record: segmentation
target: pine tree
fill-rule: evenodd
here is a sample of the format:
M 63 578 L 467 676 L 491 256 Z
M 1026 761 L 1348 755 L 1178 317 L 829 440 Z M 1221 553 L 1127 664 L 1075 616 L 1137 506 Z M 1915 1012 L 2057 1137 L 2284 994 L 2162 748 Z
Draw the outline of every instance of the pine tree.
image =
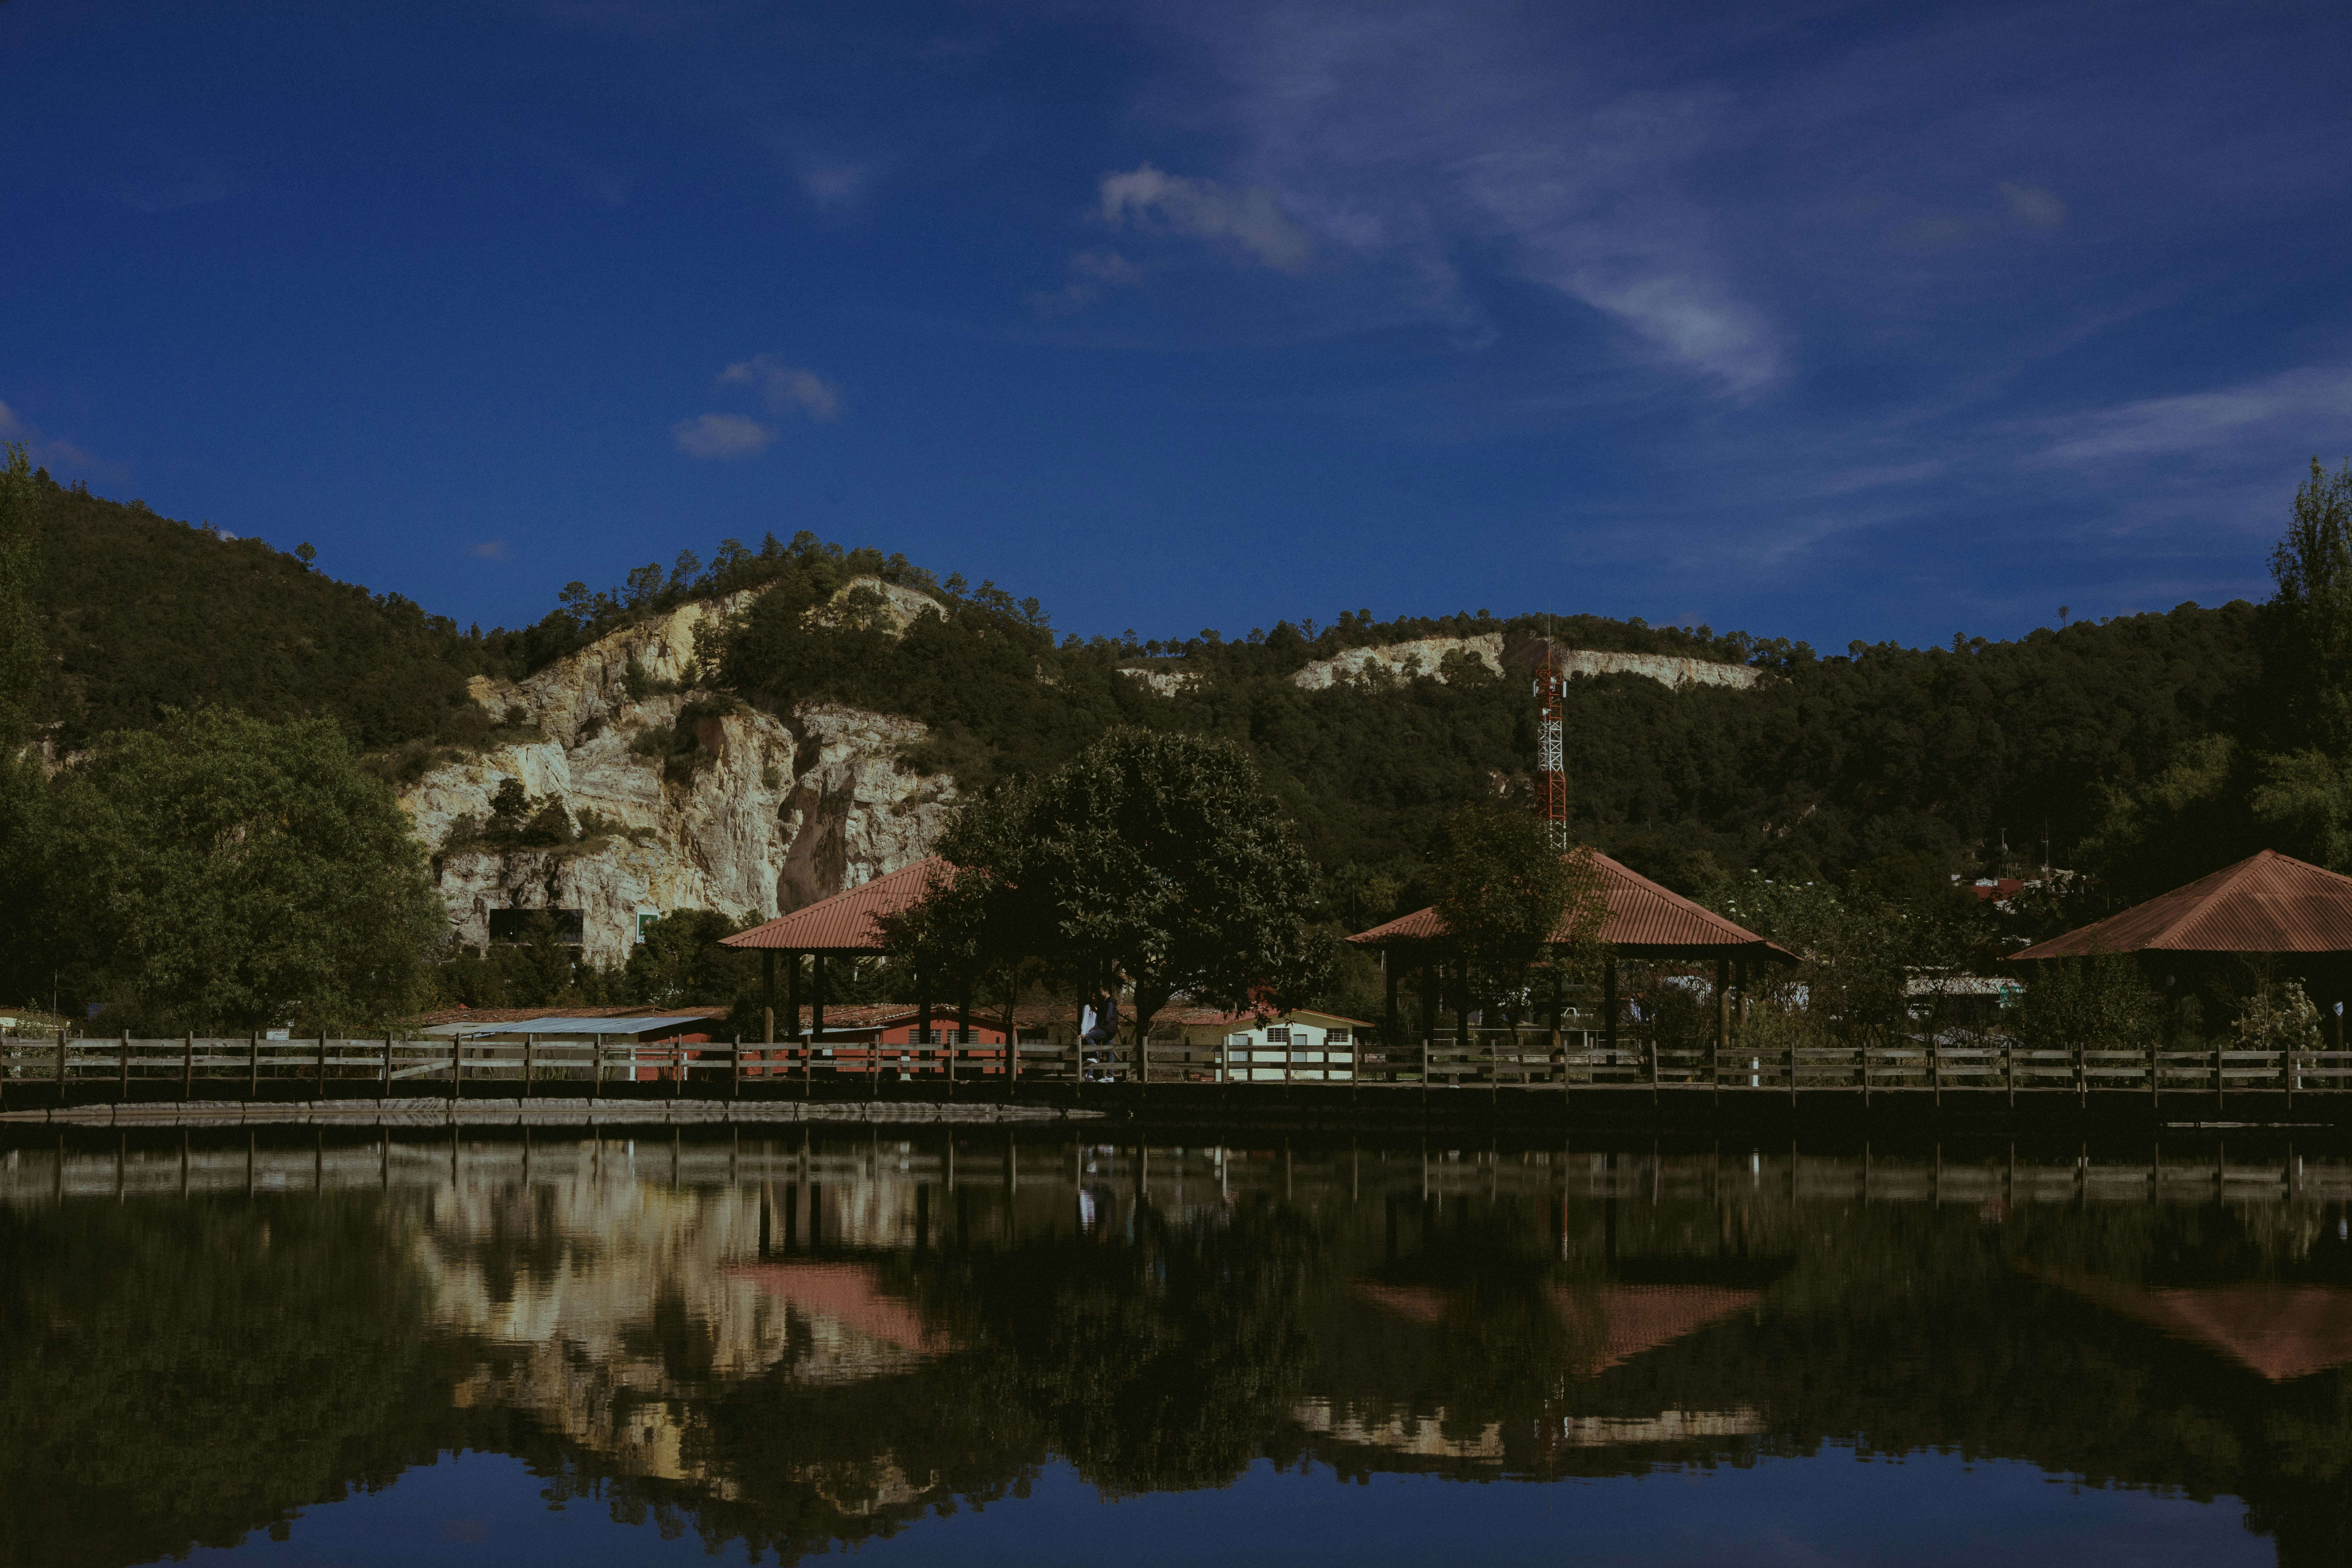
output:
M 0 748 L 13 754 L 29 736 L 41 675 L 43 643 L 37 595 L 39 565 L 37 538 L 37 510 L 43 497 L 24 444 L 11 442 L 5 447 L 7 460 L 0 468 Z

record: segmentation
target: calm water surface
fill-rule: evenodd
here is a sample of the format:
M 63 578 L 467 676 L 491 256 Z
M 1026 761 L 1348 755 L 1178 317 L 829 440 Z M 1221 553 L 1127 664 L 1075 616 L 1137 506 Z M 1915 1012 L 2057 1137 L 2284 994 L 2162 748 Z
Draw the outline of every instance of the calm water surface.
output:
M 1086 1142 L 1045 1132 L 688 1134 L 454 1136 L 94 1134 L 0 1142 L 1 1563 L 74 1567 L 181 1559 L 278 1564 L 785 1562 L 845 1550 L 877 1563 L 2347 1563 L 2352 1552 L 2352 1152 L 2234 1133 L 2116 1149 L 1727 1150 Z

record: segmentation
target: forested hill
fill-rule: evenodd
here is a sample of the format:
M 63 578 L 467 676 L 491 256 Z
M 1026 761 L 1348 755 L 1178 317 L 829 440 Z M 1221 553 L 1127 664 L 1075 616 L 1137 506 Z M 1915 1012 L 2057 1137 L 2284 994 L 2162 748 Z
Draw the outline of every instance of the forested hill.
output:
M 2144 787 L 2191 742 L 2231 731 L 2257 679 L 2253 605 L 2195 606 L 1922 650 L 1881 644 L 1823 658 L 1801 643 L 1585 616 L 1461 615 L 1378 623 L 1361 611 L 1231 637 L 1056 638 L 1044 606 L 989 584 L 939 578 L 898 556 L 821 543 L 811 534 L 644 567 L 609 591 L 573 583 L 532 626 L 481 633 L 316 572 L 297 555 L 45 483 L 42 533 L 51 673 L 43 710 L 66 751 L 109 729 L 150 726 L 163 707 L 218 704 L 268 717 L 325 710 L 363 747 L 474 744 L 490 721 L 464 698 L 468 676 L 524 674 L 627 622 L 691 597 L 767 586 L 722 647 L 705 651 L 709 684 L 783 713 L 806 698 L 827 698 L 925 720 L 934 740 L 907 761 L 974 785 L 1055 765 L 1108 726 L 1123 722 L 1223 733 L 1248 743 L 1306 832 L 1348 919 L 1405 899 L 1433 824 L 1465 801 L 1526 789 L 1535 748 L 1526 675 L 1456 656 L 1437 679 L 1378 679 L 1302 691 L 1291 676 L 1347 648 L 1423 637 L 1543 632 L 1568 646 L 1747 663 L 1765 675 L 1754 689 L 1674 689 L 1633 674 L 1571 681 L 1568 743 L 1578 830 L 1641 868 L 1688 885 L 1719 867 L 1756 866 L 1779 876 L 1874 879 L 1894 889 L 1998 865 L 2004 838 L 2016 863 L 2074 859 L 2116 794 Z M 805 613 L 864 575 L 922 590 L 942 606 L 898 638 L 855 612 L 825 625 Z M 1192 678 L 1163 696 L 1132 675 L 1138 667 Z
M 138 502 L 118 503 L 47 481 L 38 510 L 42 614 L 49 671 L 36 712 L 62 752 L 79 750 L 105 731 L 150 728 L 165 707 L 226 706 L 270 719 L 320 711 L 332 713 L 361 745 L 378 748 L 415 737 L 469 741 L 488 726 L 466 696 L 466 679 L 508 664 L 494 647 L 404 598 L 331 579 L 264 542 L 163 519 Z

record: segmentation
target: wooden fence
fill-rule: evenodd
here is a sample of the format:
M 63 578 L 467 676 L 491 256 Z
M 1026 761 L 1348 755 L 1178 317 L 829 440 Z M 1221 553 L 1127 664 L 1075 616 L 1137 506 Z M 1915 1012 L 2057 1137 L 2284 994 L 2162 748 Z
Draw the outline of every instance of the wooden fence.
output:
M 0 1038 L 0 1106 L 11 1099 L 241 1099 L 406 1093 L 601 1097 L 616 1085 L 642 1085 L 627 1093 L 741 1094 L 878 1092 L 887 1082 L 1017 1092 L 1020 1085 L 1157 1084 L 1313 1085 L 1562 1093 L 1601 1092 L 1797 1098 L 1817 1094 L 2000 1097 L 2072 1095 L 2083 1100 L 2189 1094 L 2222 1100 L 2234 1093 L 2339 1094 L 2352 1089 L 2352 1050 L 2280 1051 L 2148 1047 L 2035 1049 L 2001 1038 L 1863 1047 L 1677 1046 L 1626 1034 L 1612 1046 L 1599 1031 L 1493 1028 L 1433 1036 L 1401 1047 L 1361 1041 L 1314 1048 L 1162 1041 L 1097 1047 L 1022 1040 L 1013 1050 L 935 1030 L 909 1045 L 826 1038 L 761 1044 L 507 1039 Z

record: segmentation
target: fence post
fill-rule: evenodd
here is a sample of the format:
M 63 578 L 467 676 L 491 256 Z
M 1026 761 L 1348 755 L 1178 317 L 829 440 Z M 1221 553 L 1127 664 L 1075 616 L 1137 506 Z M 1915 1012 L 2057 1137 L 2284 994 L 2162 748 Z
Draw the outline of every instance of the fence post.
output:
M 739 1036 L 734 1037 L 730 1061 L 730 1100 L 740 1100 L 742 1079 L 742 1043 Z
M 1792 1035 L 1788 1049 L 1788 1082 L 1790 1105 L 1794 1108 L 1798 1096 L 1798 1047 L 1795 1037 Z
M 2152 1106 L 2160 1104 L 2160 1075 L 2159 1045 L 2153 1037 L 2148 1049 L 2148 1075 Z
M 1660 1079 L 1659 1047 L 1654 1024 L 1646 1041 L 1646 1050 L 1649 1083 L 1652 1089 L 1654 1105 L 1657 1102 Z
M 2014 1056 L 2015 1041 L 2013 1037 L 2004 1037 L 2002 1048 L 2003 1072 L 2009 1107 L 2013 1110 L 2015 1093 Z
M 1940 1109 L 1941 1079 L 1941 1068 L 1939 1044 L 1931 1038 L 1927 1043 L 1931 1076 L 1932 1103 L 1936 1108 Z
M 1424 1032 L 1421 1043 L 1421 1086 L 1424 1100 L 1429 1088 L 1432 1067 L 1432 1037 Z
M 2224 1084 L 2224 1052 L 2222 1047 L 2217 1046 L 2213 1053 L 2213 1067 L 2217 1110 L 2223 1104 Z
M 452 1084 L 451 1098 L 454 1101 L 462 1099 L 463 1047 L 464 1037 L 460 1035 L 452 1035 Z
M 591 1035 L 588 1047 L 592 1074 L 592 1099 L 602 1099 L 604 1093 L 605 1068 L 604 1037 L 600 1035 Z
M 316 1068 L 317 1098 L 322 1100 L 326 1098 L 326 1081 L 329 1048 L 329 1039 L 323 1036 L 319 1037 Z
M 526 1033 L 523 1046 L 521 1097 L 528 1098 L 533 1095 L 533 1079 L 535 1068 L 535 1034 Z
M 68 1037 L 67 1029 L 61 1026 L 58 1033 L 58 1055 L 55 1075 L 58 1103 L 61 1107 L 66 1103 L 68 1075 Z M 60 1158 L 58 1170 L 62 1173 L 64 1161 Z
M 193 1100 L 193 1072 L 194 1061 L 194 1032 L 190 1031 L 184 1036 L 183 1070 L 183 1102 Z
M 248 1067 L 249 1072 L 248 1099 L 257 1100 L 260 1036 L 257 1031 L 249 1035 L 248 1048 Z
M 121 1035 L 119 1051 L 119 1079 L 118 1100 L 127 1100 L 130 1077 L 131 1036 L 126 1028 Z
M 386 1036 L 383 1044 L 383 1060 L 380 1089 L 380 1100 L 388 1099 L 394 1073 L 394 1037 Z

